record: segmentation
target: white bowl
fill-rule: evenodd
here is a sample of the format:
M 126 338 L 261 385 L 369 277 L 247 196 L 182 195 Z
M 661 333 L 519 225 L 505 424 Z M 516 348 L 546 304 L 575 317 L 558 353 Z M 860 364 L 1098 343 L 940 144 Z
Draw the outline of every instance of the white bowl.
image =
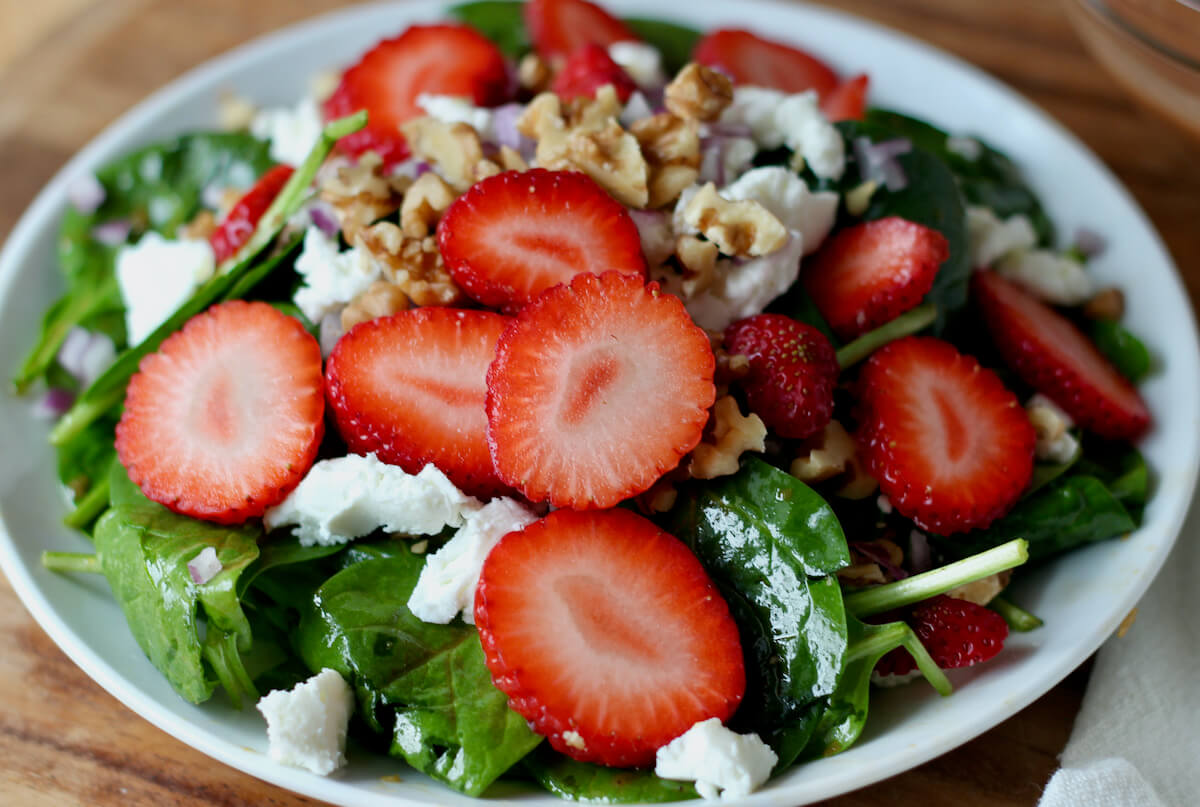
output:
M 944 700 L 923 685 L 873 693 L 867 730 L 858 744 L 839 756 L 798 766 L 739 804 L 793 806 L 851 791 L 920 764 L 990 729 L 1041 695 L 1095 651 L 1133 606 L 1164 561 L 1181 525 L 1195 484 L 1200 443 L 1196 404 L 1200 397 L 1200 353 L 1188 297 L 1159 238 L 1129 194 L 1079 141 L 1022 98 L 978 70 L 913 39 L 833 11 L 757 0 L 690 0 L 684 13 L 673 0 L 611 0 L 617 10 L 687 22 L 703 29 L 720 25 L 750 28 L 812 48 L 841 71 L 870 72 L 873 102 L 914 113 L 957 133 L 981 133 L 1016 159 L 1064 234 L 1084 225 L 1108 235 L 1110 246 L 1091 269 L 1100 281 L 1123 285 L 1128 295 L 1128 326 L 1145 339 L 1164 367 L 1141 387 L 1157 422 L 1141 447 L 1158 480 L 1141 529 L 1127 539 L 1097 544 L 1021 578 L 1015 598 L 1047 621 L 1038 632 L 1014 635 L 1002 655 L 989 664 L 951 674 L 958 691 Z M 264 725 L 253 709 L 237 714 L 220 701 L 194 707 L 179 698 L 138 649 L 102 577 L 59 576 L 42 570 L 38 557 L 44 549 L 89 551 L 89 541 L 59 524 L 64 513 L 44 424 L 31 419 L 27 403 L 6 394 L 0 399 L 0 563 L 27 608 L 62 649 L 105 689 L 154 724 L 212 757 L 291 790 L 339 804 L 375 805 L 475 803 L 387 758 L 357 754 L 344 774 L 326 779 L 275 764 L 267 758 Z M 55 233 L 71 179 L 136 146 L 189 129 L 214 126 L 219 89 L 232 87 L 262 103 L 290 103 L 301 96 L 313 71 L 348 63 L 375 41 L 414 22 L 441 19 L 442 2 L 357 7 L 295 26 L 237 49 L 187 74 L 130 111 L 78 154 L 41 193 L 16 227 L 0 257 L 0 369 L 9 374 L 33 342 L 41 313 L 62 288 L 53 264 Z M 504 786 L 490 804 L 558 803 L 556 798 Z M 383 781 L 383 776 L 400 772 L 403 781 Z

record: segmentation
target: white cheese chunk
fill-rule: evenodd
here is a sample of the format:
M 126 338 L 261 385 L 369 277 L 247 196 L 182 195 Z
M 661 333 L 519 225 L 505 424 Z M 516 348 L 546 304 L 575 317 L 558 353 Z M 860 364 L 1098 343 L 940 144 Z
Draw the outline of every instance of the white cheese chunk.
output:
M 662 211 L 652 210 L 629 209 L 630 215 L 638 229 L 643 253 L 649 266 L 659 266 L 675 253 L 675 238 L 671 216 Z
M 299 166 L 306 158 L 320 136 L 323 128 L 323 121 L 315 98 L 305 97 L 293 108 L 269 108 L 258 111 L 250 122 L 250 130 L 253 135 L 270 143 L 269 154 L 273 160 L 293 166 Z
M 260 699 L 256 707 L 266 720 L 269 746 L 268 754 L 271 759 L 280 763 L 308 770 L 319 775 L 327 775 L 346 764 L 345 751 L 348 723 L 354 708 L 353 693 L 341 675 L 327 668 L 289 691 L 275 690 Z
M 417 96 L 416 103 L 427 115 L 445 123 L 466 123 L 473 127 L 483 141 L 495 141 L 495 136 L 493 110 L 487 108 L 475 106 L 471 99 L 465 97 L 422 93 Z
M 832 229 L 836 216 L 839 199 L 837 194 L 829 191 L 811 192 L 803 180 L 794 172 L 782 166 L 767 166 L 751 169 L 719 192 L 724 199 L 756 201 L 781 221 L 787 229 L 800 232 L 803 236 L 804 254 L 809 254 L 817 249 Z
M 1068 306 L 1081 305 L 1091 298 L 1095 291 L 1091 278 L 1081 263 L 1071 258 L 1042 248 L 1011 252 L 998 261 L 994 268 L 997 273 L 1017 283 L 1042 300 L 1051 304 Z
M 754 140 L 748 137 L 734 136 L 715 136 L 702 143 L 702 150 L 699 183 L 713 182 L 721 186 L 738 177 L 750 168 L 758 149 Z
M 755 734 L 741 735 L 723 726 L 717 717 L 696 723 L 682 735 L 657 750 L 655 774 L 663 778 L 695 782 L 697 791 L 705 799 L 723 798 L 728 799 L 744 797 L 754 791 L 766 781 L 778 759 L 774 751 Z
M 133 345 L 140 343 L 185 302 L 199 287 L 214 275 L 216 263 L 212 249 L 207 240 L 168 240 L 155 232 L 148 232 L 134 245 L 121 247 L 116 257 L 115 270 L 121 296 L 125 306 L 125 318 L 128 344 Z
M 608 55 L 616 64 L 622 68 L 639 87 L 648 88 L 662 87 L 666 82 L 663 71 L 661 54 L 658 49 L 646 43 L 634 41 L 619 41 L 608 46 Z
M 306 231 L 302 250 L 295 263 L 295 269 L 305 282 L 294 294 L 294 302 L 311 322 L 318 324 L 325 315 L 348 303 L 365 290 L 382 275 L 380 270 L 363 250 L 356 247 L 339 252 L 337 242 L 315 226 L 310 226 Z
M 268 530 L 294 524 L 293 533 L 304 546 L 344 543 L 382 528 L 387 532 L 414 535 L 434 535 L 447 526 L 460 527 L 468 515 L 479 509 L 479 501 L 459 491 L 441 471 L 432 465 L 427 465 L 415 476 L 398 467 L 379 461 L 373 453 L 364 456 L 354 455 L 320 461 L 313 466 L 293 491 L 278 505 L 266 511 L 263 521 Z
M 494 546 L 508 533 L 522 529 L 538 518 L 532 511 L 513 499 L 502 497 L 493 500 L 478 510 L 467 515 L 465 523 L 448 542 L 428 558 L 408 602 L 409 609 L 422 621 L 443 624 L 448 623 L 461 612 L 465 622 L 472 624 L 476 589 L 484 562 Z
M 836 129 L 821 112 L 817 95 L 813 90 L 791 95 L 773 89 L 750 86 L 734 87 L 733 101 L 722 114 L 720 120 L 723 124 L 748 126 L 759 147 L 770 149 L 785 145 L 801 156 L 816 175 L 823 178 L 840 179 L 845 165 L 844 141 Z
M 967 210 L 969 257 L 973 268 L 987 268 L 1008 253 L 1032 249 L 1036 243 L 1036 235 L 1028 217 L 1018 214 L 1001 221 L 990 208 L 979 206 L 969 206 Z

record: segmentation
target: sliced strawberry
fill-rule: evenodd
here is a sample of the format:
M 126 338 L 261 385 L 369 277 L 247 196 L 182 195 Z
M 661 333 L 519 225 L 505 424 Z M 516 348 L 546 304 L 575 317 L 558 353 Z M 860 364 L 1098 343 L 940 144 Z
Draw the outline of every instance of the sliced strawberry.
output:
M 592 98 L 597 90 L 606 85 L 613 85 L 620 102 L 625 103 L 637 88 L 632 79 L 608 54 L 606 48 L 594 43 L 588 43 L 572 53 L 554 80 L 551 90 L 563 100 L 569 100 L 581 97 Z
M 759 415 L 769 428 L 782 437 L 803 439 L 823 430 L 833 415 L 833 394 L 840 368 L 833 348 L 828 339 L 816 328 L 779 314 L 759 314 L 734 323 L 725 330 L 723 345 L 729 355 L 745 355 L 749 361 L 749 373 L 738 382 L 745 391 L 750 410 Z
M 487 556 L 476 591 L 475 618 L 494 684 L 510 697 L 510 705 L 560 752 L 576 759 L 623 767 L 653 764 L 656 750 L 702 719 L 731 717 L 745 693 L 745 673 L 738 631 L 727 606 L 698 560 L 681 541 L 659 530 L 653 523 L 625 509 L 596 512 L 557 511 L 519 532 L 508 533 Z
M 1009 509 L 1027 485 L 1032 474 L 1035 431 L 1017 399 L 992 372 L 944 341 L 931 338 L 908 337 L 888 344 L 870 357 L 859 377 L 860 410 L 857 440 L 861 458 L 897 511 L 930 532 L 943 535 L 986 526 Z
M 714 399 L 714 359 L 707 335 L 694 324 L 677 297 L 660 293 L 655 282 L 646 287 L 639 277 L 609 271 L 603 275 L 581 274 L 568 285 L 552 287 L 524 308 L 500 339 L 487 379 L 488 438 L 498 475 L 533 501 L 549 500 L 554 506 L 580 509 L 605 508 L 644 491 L 698 444 Z
M 862 120 L 865 114 L 867 93 L 869 86 L 869 77 L 864 73 L 843 81 L 822 99 L 821 108 L 826 118 L 832 122 L 847 120 Z
M 438 225 L 438 237 L 443 259 L 456 283 L 470 296 L 488 306 L 515 311 L 549 287 L 567 282 L 580 273 L 614 270 L 645 279 L 647 272 L 638 230 L 627 210 L 584 173 L 536 169 L 523 172 L 506 172 L 482 180 L 451 204 Z
M 972 290 L 1000 354 L 1025 382 L 1054 401 L 1081 426 L 1109 439 L 1136 440 L 1146 432 L 1151 422 L 1149 411 L 1136 389 L 1120 374 L 1082 333 L 1064 317 L 1014 284 L 992 272 L 978 272 L 974 276 Z
M 789 93 L 797 93 L 812 89 L 822 98 L 837 86 L 839 79 L 834 71 L 815 57 L 801 50 L 779 42 L 762 38 L 748 31 L 732 29 L 721 29 L 710 32 L 699 41 L 692 52 L 694 60 L 706 65 L 720 68 L 733 78 L 734 83 L 774 88 Z
M 128 386 L 122 418 L 116 428 L 116 450 L 122 465 L 147 497 L 179 513 L 221 523 L 238 523 L 259 515 L 284 498 L 313 464 L 324 430 L 320 347 L 299 321 L 264 303 L 236 301 L 219 304 L 189 320 L 181 330 L 164 339 L 157 352 L 144 358 Z
M 294 169 L 287 165 L 277 165 L 262 175 L 248 192 L 238 200 L 209 239 L 217 262 L 221 262 L 234 254 L 249 240 L 261 218 L 292 175 Z
M 502 103 L 509 94 L 509 78 L 504 57 L 493 43 L 468 26 L 441 24 L 411 27 L 397 37 L 381 41 L 343 74 L 339 85 L 323 106 L 326 119 L 331 120 L 366 109 L 370 117 L 365 128 L 340 140 L 337 147 L 349 155 L 358 155 L 369 150 L 379 153 L 387 166 L 402 161 L 410 153 L 398 126 L 406 121 L 424 114 L 416 102 L 422 93 L 469 97 L 477 105 L 490 106 Z
M 338 429 L 350 449 L 357 453 L 375 452 L 380 459 L 414 474 L 430 462 L 443 471 L 461 490 L 483 497 L 504 489 L 493 470 L 487 442 L 486 391 L 485 376 L 498 339 L 509 320 L 495 313 L 425 306 L 359 324 L 340 339 L 327 361 L 326 390 Z
M 582 0 L 529 0 L 524 7 L 524 18 L 529 35 L 540 55 L 549 62 L 565 59 L 585 45 L 594 44 L 605 47 L 619 41 L 638 41 L 637 35 L 621 21 L 596 4 Z
M 967 601 L 941 595 L 914 606 L 907 620 L 936 664 L 943 669 L 956 669 L 975 665 L 991 659 L 1001 651 L 1009 631 L 1007 624 L 999 614 L 983 606 Z M 904 647 L 885 654 L 874 670 L 881 675 L 904 675 L 917 669 L 916 662 Z
M 804 268 L 802 281 L 814 302 L 838 337 L 848 340 L 885 323 L 917 305 L 931 288 L 939 267 L 949 256 L 948 242 L 942 234 L 928 227 L 897 217 L 887 217 L 843 229 L 827 241 Z

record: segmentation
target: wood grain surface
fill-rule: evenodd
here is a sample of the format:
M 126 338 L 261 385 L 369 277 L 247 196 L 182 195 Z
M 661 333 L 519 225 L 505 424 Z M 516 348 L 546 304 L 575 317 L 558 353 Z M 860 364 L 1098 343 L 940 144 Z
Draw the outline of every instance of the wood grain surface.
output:
M 319 0 L 208 0 L 202 3 L 155 0 L 0 0 L 0 207 L 0 236 L 6 235 L 32 197 L 75 150 L 147 93 L 206 59 L 262 33 L 340 5 Z M 0 804 L 45 807 L 65 805 L 301 805 L 313 803 L 216 763 L 146 723 L 96 686 L 58 650 L 22 608 L 8 584 L 0 578 L 0 692 Z M 1200 168 L 1196 144 L 1131 103 L 1078 43 L 1059 4 L 1040 0 L 847 0 L 838 7 L 912 34 L 980 66 L 1031 99 L 1083 139 L 1129 187 L 1165 239 L 1183 273 L 1193 304 L 1200 298 Z M 882 783 L 826 803 L 838 807 L 883 804 L 910 807 L 969 804 L 981 807 L 1031 807 L 1055 768 L 1086 684 L 1086 666 L 1024 711 L 974 741 L 934 761 Z

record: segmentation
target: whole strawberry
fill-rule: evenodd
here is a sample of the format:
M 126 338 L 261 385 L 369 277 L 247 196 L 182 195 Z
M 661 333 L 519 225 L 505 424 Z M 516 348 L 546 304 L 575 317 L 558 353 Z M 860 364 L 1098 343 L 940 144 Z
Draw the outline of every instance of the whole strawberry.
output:
M 1008 635 L 1008 626 L 999 614 L 983 606 L 967 601 L 941 595 L 923 602 L 914 607 L 907 621 L 939 667 L 946 669 L 967 667 L 989 660 L 999 653 Z M 899 648 L 884 656 L 876 666 L 875 672 L 883 676 L 904 675 L 916 669 L 916 663 L 906 650 Z
M 760 314 L 732 323 L 724 333 L 724 349 L 731 355 L 744 354 L 749 361 L 749 372 L 740 382 L 752 412 L 757 413 L 771 430 L 785 438 L 804 439 L 821 431 L 831 419 L 833 408 L 833 391 L 837 381 L 839 367 L 834 349 L 826 337 L 816 328 L 779 314 Z

